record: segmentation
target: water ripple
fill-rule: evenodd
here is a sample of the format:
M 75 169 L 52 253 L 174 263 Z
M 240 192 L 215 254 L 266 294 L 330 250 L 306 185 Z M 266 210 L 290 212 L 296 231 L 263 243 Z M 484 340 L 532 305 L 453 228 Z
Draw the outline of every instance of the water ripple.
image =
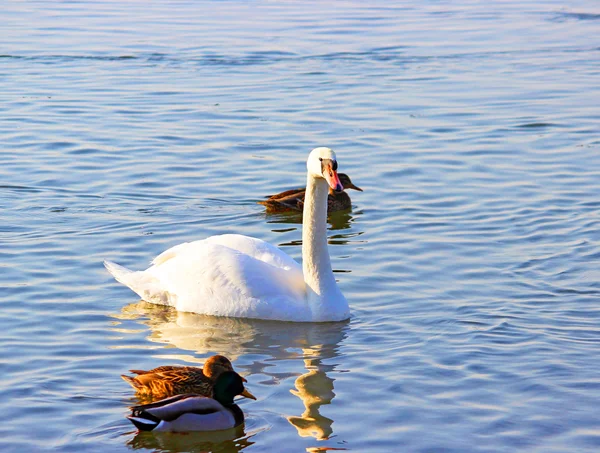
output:
M 428 452 L 597 451 L 600 442 L 599 319 L 600 271 L 598 113 L 598 48 L 589 38 L 597 34 L 595 6 L 585 0 L 577 10 L 558 10 L 555 4 L 504 2 L 405 5 L 380 2 L 218 3 L 210 6 L 184 0 L 175 4 L 58 2 L 30 9 L 11 1 L 3 9 L 4 40 L 0 68 L 3 84 L 0 167 L 0 227 L 1 341 L 4 346 L 2 451 L 127 451 L 132 449 L 171 451 L 323 451 L 328 449 Z M 305 184 L 306 152 L 319 144 L 337 149 L 340 166 L 365 192 L 351 193 L 353 209 L 330 217 L 327 231 L 334 273 L 353 310 L 349 323 L 310 326 L 204 317 L 142 303 L 110 278 L 100 263 L 107 258 L 139 270 L 166 247 L 215 234 L 241 232 L 279 245 L 295 259 L 301 259 L 301 215 L 267 215 L 257 201 L 269 194 Z M 230 356 L 259 400 L 242 402 L 248 420 L 243 431 L 225 440 L 194 436 L 139 436 L 123 417 L 135 399 L 120 373 L 167 363 L 198 364 L 215 352 Z

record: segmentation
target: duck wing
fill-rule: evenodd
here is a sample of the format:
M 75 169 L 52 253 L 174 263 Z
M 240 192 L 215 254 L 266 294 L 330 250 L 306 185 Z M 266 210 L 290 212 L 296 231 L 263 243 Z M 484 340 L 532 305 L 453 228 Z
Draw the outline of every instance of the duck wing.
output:
M 166 366 L 161 366 L 148 370 L 132 369 L 128 371 L 137 375 L 141 375 L 151 373 L 157 373 L 174 371 L 179 370 L 190 372 L 197 370 L 199 373 L 203 370 L 196 367 L 189 366 L 173 365 L 164 365 Z
M 211 398 L 196 394 L 182 394 L 153 403 L 131 407 L 133 417 L 142 416 L 144 412 L 163 421 L 171 422 L 186 414 L 205 415 L 228 410 L 220 403 Z
M 139 392 L 143 394 L 147 393 L 156 396 L 167 396 L 179 393 L 183 393 L 191 391 L 206 396 L 212 396 L 212 381 L 204 375 L 202 369 L 186 366 L 162 366 L 152 370 L 140 373 L 133 377 L 122 375 L 122 378 Z M 144 371 L 142 370 L 133 370 L 136 371 Z
M 303 187 L 304 188 L 286 190 L 286 191 L 274 195 L 268 196 L 269 201 L 270 200 L 276 200 L 290 196 L 297 195 L 300 193 L 304 193 L 306 189 Z
M 132 407 L 132 413 L 128 418 L 133 424 L 141 430 L 150 431 L 167 431 L 176 432 L 221 430 L 231 428 L 242 423 L 244 419 L 243 414 L 237 405 L 227 408 L 214 399 L 192 394 L 183 394 L 154 403 Z
M 276 199 L 271 198 L 267 200 L 258 202 L 262 204 L 266 206 L 268 211 L 275 212 L 302 211 L 303 207 L 303 203 L 305 196 L 305 190 L 301 190 L 299 191 L 294 191 L 290 194 L 285 196 L 280 197 Z

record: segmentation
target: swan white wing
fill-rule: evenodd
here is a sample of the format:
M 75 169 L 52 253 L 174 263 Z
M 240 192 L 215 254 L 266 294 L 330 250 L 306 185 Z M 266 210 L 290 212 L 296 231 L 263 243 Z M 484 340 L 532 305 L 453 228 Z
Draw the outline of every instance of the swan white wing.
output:
M 153 265 L 159 265 L 167 261 L 172 258 L 176 257 L 180 252 L 184 252 L 187 248 L 194 247 L 195 244 L 199 244 L 205 242 L 205 240 L 200 240 L 198 241 L 181 243 L 166 250 L 153 259 L 151 263 Z
M 262 240 L 247 236 L 235 234 L 225 234 L 212 236 L 203 240 L 183 243 L 170 248 L 159 255 L 152 262 L 153 265 L 159 265 L 181 254 L 185 254 L 192 253 L 196 250 L 201 251 L 205 244 L 218 244 L 240 252 L 244 254 L 272 265 L 286 269 L 299 268 L 299 264 L 280 249 Z
M 180 245 L 166 251 L 155 260 L 156 264 L 144 272 L 160 287 L 162 294 L 153 296 L 162 298 L 179 310 L 213 315 L 296 321 L 311 321 L 311 312 L 307 304 L 304 279 L 300 265 L 280 250 L 258 239 L 237 235 L 223 235 Z

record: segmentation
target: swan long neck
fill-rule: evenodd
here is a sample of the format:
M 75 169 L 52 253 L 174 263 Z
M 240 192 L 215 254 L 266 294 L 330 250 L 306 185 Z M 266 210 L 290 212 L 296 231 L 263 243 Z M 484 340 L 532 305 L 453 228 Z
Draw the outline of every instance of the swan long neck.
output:
M 329 185 L 324 179 L 315 177 L 308 173 L 303 215 L 302 254 L 303 258 L 303 271 L 307 292 L 307 300 L 313 315 L 313 320 L 317 321 L 332 317 L 346 320 L 348 311 L 347 302 L 339 290 L 332 271 L 327 241 L 327 201 Z

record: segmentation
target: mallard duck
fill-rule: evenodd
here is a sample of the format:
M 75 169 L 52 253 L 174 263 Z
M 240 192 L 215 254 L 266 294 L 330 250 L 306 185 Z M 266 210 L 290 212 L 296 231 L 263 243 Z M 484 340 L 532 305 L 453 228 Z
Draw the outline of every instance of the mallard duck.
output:
M 157 398 L 162 398 L 185 393 L 193 393 L 208 397 L 212 396 L 215 381 L 223 372 L 233 371 L 233 367 L 229 359 L 221 355 L 214 355 L 207 359 L 202 368 L 190 366 L 161 366 L 148 371 L 142 370 L 130 370 L 135 376 L 120 375 L 121 377 L 133 387 L 140 396 L 147 396 Z M 243 382 L 247 381 L 242 377 Z
M 108 261 L 104 263 L 109 272 L 120 282 L 127 286 L 148 302 L 172 306 L 179 310 L 207 315 L 303 322 L 326 322 L 347 320 L 350 316 L 348 303 L 338 286 L 331 267 L 327 241 L 327 205 L 328 187 L 340 193 L 343 189 L 337 173 L 338 164 L 336 154 L 329 148 L 322 147 L 312 150 L 307 161 L 307 184 L 303 215 L 302 250 L 302 266 L 278 248 L 259 239 L 233 234 L 213 236 L 203 240 L 181 244 L 167 250 L 154 259 L 151 267 L 144 271 L 135 272 Z
M 304 200 L 306 192 L 306 188 L 298 188 L 285 191 L 268 197 L 268 199 L 257 202 L 265 206 L 270 213 L 278 212 L 302 211 L 304 206 Z M 345 189 L 353 189 L 359 191 L 364 191 L 360 188 L 353 184 L 349 176 L 343 173 L 338 173 L 339 179 L 345 191 L 336 192 L 330 188 L 327 201 L 327 210 L 328 214 L 334 212 L 351 208 L 351 200 Z
M 212 398 L 192 393 L 178 395 L 153 403 L 135 406 L 131 407 L 132 413 L 127 418 L 141 431 L 165 431 L 174 432 L 197 431 L 211 431 L 229 429 L 244 423 L 244 415 L 241 409 L 234 403 L 234 397 L 248 391 L 244 387 L 242 377 L 233 371 L 225 371 L 217 378 L 214 385 L 214 394 Z

